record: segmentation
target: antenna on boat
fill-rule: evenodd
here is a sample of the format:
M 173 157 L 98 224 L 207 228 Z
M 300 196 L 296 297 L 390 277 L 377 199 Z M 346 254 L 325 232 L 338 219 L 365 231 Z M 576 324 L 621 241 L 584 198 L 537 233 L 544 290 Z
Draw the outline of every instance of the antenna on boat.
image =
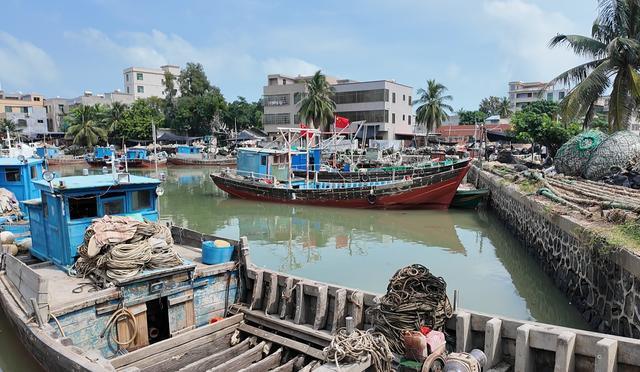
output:
M 123 147 L 124 153 L 125 171 L 127 174 L 128 172 L 128 162 L 127 151 L 126 144 L 124 144 Z
M 154 122 L 152 118 L 152 133 L 153 139 L 154 153 L 155 173 L 155 177 L 158 177 L 158 158 L 157 154 L 156 137 L 156 128 Z

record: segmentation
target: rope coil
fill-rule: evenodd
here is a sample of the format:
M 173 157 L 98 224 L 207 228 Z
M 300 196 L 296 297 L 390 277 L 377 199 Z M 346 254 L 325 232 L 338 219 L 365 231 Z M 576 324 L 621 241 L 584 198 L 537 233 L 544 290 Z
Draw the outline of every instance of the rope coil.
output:
M 335 362 L 339 370 L 339 363 L 347 364 L 360 362 L 366 360 L 367 356 L 371 356 L 371 363 L 375 371 L 390 371 L 393 356 L 386 338 L 381 333 L 375 332 L 371 329 L 366 331 L 355 329 L 349 334 L 346 328 L 341 328 L 336 333 L 329 346 L 322 350 L 327 360 Z

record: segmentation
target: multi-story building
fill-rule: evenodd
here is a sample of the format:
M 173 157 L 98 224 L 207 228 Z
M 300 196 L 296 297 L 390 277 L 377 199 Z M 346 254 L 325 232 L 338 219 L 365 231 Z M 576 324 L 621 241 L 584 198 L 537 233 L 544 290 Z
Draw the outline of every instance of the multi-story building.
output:
M 123 71 L 124 87 L 124 92 L 133 95 L 135 99 L 141 98 L 158 97 L 165 97 L 164 77 L 166 72 L 170 73 L 177 78 L 180 73 L 180 67 L 175 65 L 163 65 L 159 69 L 151 68 L 131 67 L 127 68 Z M 176 80 L 176 87 L 179 96 L 179 89 Z
M 548 83 L 538 82 L 527 82 L 515 81 L 509 83 L 509 98 L 513 111 L 518 111 L 530 103 L 540 100 L 546 100 L 556 102 L 560 101 L 569 93 L 570 89 L 566 88 L 556 89 L 553 87 L 548 87 Z
M 412 106 L 412 87 L 387 80 L 361 82 L 326 77 L 335 92 L 336 114 L 347 118 L 352 122 L 364 121 L 367 127 L 368 137 L 372 135 L 377 139 L 388 140 L 411 139 L 417 134 Z M 298 127 L 301 122 L 298 112 L 300 108 L 300 102 L 304 97 L 306 89 L 305 83 L 310 77 L 292 77 L 278 74 L 268 76 L 268 83 L 263 90 L 263 99 L 264 109 L 263 122 L 265 130 L 273 139 L 278 133 L 278 127 Z M 357 129 L 357 125 L 352 125 L 343 133 L 354 133 Z
M 17 129 L 25 135 L 30 136 L 47 133 L 47 126 L 46 121 L 47 117 L 44 105 L 44 99 L 42 95 L 37 94 L 7 93 L 0 90 L 0 119 L 6 118 L 14 123 Z
M 118 89 L 110 93 L 98 94 L 94 94 L 90 91 L 85 91 L 83 95 L 72 99 L 67 99 L 58 97 L 56 98 L 45 99 L 45 105 L 47 116 L 47 128 L 49 132 L 61 132 L 64 117 L 69 114 L 71 108 L 80 105 L 85 105 L 92 106 L 96 104 L 106 105 L 110 105 L 114 102 L 118 102 L 129 105 L 134 102 L 134 95 L 123 93 Z

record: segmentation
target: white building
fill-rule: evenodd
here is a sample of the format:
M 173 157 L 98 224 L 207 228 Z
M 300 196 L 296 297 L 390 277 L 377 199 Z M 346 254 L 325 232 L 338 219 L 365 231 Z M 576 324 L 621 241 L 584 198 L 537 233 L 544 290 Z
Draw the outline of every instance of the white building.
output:
M 360 121 L 366 121 L 369 135 L 375 133 L 375 138 L 383 140 L 413 139 L 416 132 L 415 120 L 412 105 L 412 87 L 387 80 L 360 82 L 349 80 L 341 80 L 331 77 L 326 78 L 335 91 L 336 114 L 348 118 L 351 122 Z M 298 127 L 301 122 L 298 114 L 300 103 L 305 94 L 305 83 L 310 77 L 293 77 L 277 74 L 268 76 L 268 83 L 263 90 L 263 99 L 264 109 L 263 122 L 265 130 L 273 139 L 278 133 L 277 127 Z M 355 125 L 351 125 L 344 133 L 353 132 L 357 129 Z
M 124 93 L 130 94 L 134 95 L 134 99 L 142 98 L 157 97 L 163 98 L 165 96 L 164 89 L 164 80 L 165 72 L 171 73 L 176 79 L 176 87 L 179 96 L 179 88 L 177 83 L 177 79 L 180 73 L 180 67 L 175 65 L 165 65 L 157 69 L 151 68 L 131 67 L 127 68 L 123 71 L 124 89 Z
M 529 103 L 541 100 L 546 100 L 556 102 L 560 101 L 569 93 L 570 89 L 568 88 L 555 89 L 554 87 L 547 87 L 548 83 L 538 82 L 527 82 L 515 81 L 509 83 L 509 98 L 511 105 L 512 111 L 519 111 Z
M 8 93 L 0 90 L 0 119 L 6 118 L 14 123 L 18 131 L 27 136 L 34 136 L 38 134 L 43 134 L 47 133 L 47 126 L 46 121 L 47 117 L 46 110 L 43 103 L 44 99 L 42 95 L 36 94 Z

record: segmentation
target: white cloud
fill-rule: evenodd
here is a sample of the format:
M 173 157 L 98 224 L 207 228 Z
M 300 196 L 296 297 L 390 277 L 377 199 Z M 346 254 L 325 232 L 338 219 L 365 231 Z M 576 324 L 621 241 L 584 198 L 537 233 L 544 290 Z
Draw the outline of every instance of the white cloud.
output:
M 561 47 L 551 49 L 547 46 L 551 38 L 559 33 L 582 33 L 589 30 L 578 30 L 575 24 L 560 12 L 548 12 L 535 5 L 523 0 L 487 0 L 483 5 L 483 10 L 487 17 L 487 28 L 493 32 L 492 37 L 496 39 L 502 51 L 501 55 L 506 57 L 502 68 L 509 72 L 509 79 L 536 80 L 550 80 L 567 69 L 580 63 L 584 60 L 570 51 Z
M 28 41 L 20 40 L 8 33 L 0 31 L 0 83 L 14 87 L 19 90 L 28 88 L 42 81 L 54 81 L 58 76 L 58 72 L 55 64 L 52 58 L 44 51 Z
M 269 58 L 263 62 L 263 69 L 266 74 L 273 74 L 278 73 L 290 75 L 311 75 L 322 68 L 308 62 L 297 58 Z

